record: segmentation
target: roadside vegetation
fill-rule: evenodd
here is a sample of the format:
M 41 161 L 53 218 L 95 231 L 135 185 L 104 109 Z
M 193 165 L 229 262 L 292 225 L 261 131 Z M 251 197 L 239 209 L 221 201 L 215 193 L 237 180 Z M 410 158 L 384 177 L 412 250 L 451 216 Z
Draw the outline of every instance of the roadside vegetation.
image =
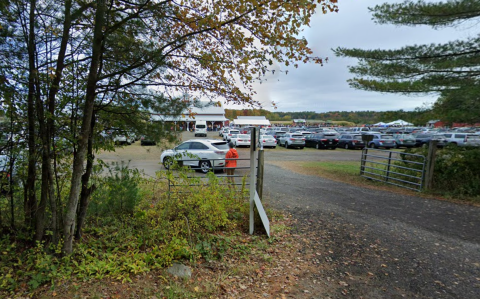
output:
M 228 184 L 211 173 L 207 177 L 208 183 L 200 178 L 191 179 L 191 170 L 183 169 L 174 176 L 172 172 L 159 172 L 156 180 L 144 180 L 136 170 L 129 170 L 126 164 L 112 165 L 106 176 L 96 176 L 94 182 L 98 186 L 92 197 L 80 242 L 75 242 L 75 254 L 63 255 L 60 245 L 47 240 L 30 245 L 28 232 L 4 233 L 0 239 L 0 298 L 24 296 L 41 297 L 58 296 L 72 299 L 87 291 L 89 296 L 103 297 L 100 287 L 91 289 L 87 286 L 108 281 L 108 285 L 119 285 L 106 293 L 110 296 L 117 294 L 122 297 L 123 287 L 146 275 L 152 279 L 151 290 L 143 295 L 171 298 L 205 297 L 218 292 L 218 285 L 198 281 L 192 285 L 169 279 L 163 271 L 175 261 L 194 266 L 206 262 L 217 261 L 232 255 L 237 259 L 243 259 L 257 248 L 266 248 L 280 237 L 265 238 L 247 235 L 249 208 L 245 187 L 235 192 Z M 267 263 L 273 259 L 264 253 L 259 258 Z M 285 226 L 272 226 L 272 232 L 286 230 Z M 168 192 L 167 179 L 180 188 L 173 188 Z M 275 220 L 278 215 L 269 212 Z M 243 269 L 231 269 L 232 273 Z M 245 261 L 245 266 L 251 262 Z

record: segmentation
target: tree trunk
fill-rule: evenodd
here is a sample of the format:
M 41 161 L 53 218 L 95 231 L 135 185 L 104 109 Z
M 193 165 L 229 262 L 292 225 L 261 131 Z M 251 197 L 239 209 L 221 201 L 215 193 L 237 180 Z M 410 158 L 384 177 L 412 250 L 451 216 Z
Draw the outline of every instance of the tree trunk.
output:
M 95 184 L 88 188 L 88 184 L 93 168 L 94 157 L 93 152 L 93 136 L 91 133 L 90 135 L 88 143 L 87 163 L 86 170 L 82 177 L 82 188 L 80 196 L 80 201 L 79 212 L 77 218 L 78 227 L 77 227 L 75 235 L 75 239 L 80 239 L 82 235 L 82 230 L 84 225 L 88 207 L 90 195 L 95 191 L 96 187 Z M 95 122 L 95 118 L 93 115 L 92 120 L 92 125 L 91 130 L 93 131 L 94 126 Z
M 35 88 L 35 77 L 37 76 L 37 72 L 35 62 L 35 29 L 34 31 L 35 18 L 36 0 L 31 0 L 30 6 L 29 19 L 28 54 L 29 59 L 28 100 L 27 108 L 28 124 L 28 143 L 29 147 L 28 162 L 28 175 L 26 188 L 26 192 L 28 192 L 27 198 L 25 204 L 25 223 L 27 227 L 34 227 L 34 223 L 36 207 L 37 204 L 35 191 L 36 171 L 36 158 L 35 135 L 35 122 L 36 118 L 35 113 L 35 96 L 37 92 Z
M 84 169 L 84 162 L 87 150 L 88 140 L 91 130 L 91 125 L 93 114 L 97 80 L 100 70 L 100 60 L 104 36 L 103 35 L 103 27 L 105 23 L 105 0 L 98 0 L 95 16 L 94 36 L 92 46 L 92 58 L 88 78 L 85 103 L 81 129 L 78 141 L 78 151 L 74 158 L 72 174 L 71 187 L 66 209 L 64 227 L 64 238 L 63 251 L 68 254 L 72 253 L 73 249 L 73 239 L 75 231 L 75 225 L 76 213 L 81 187 L 81 180 Z

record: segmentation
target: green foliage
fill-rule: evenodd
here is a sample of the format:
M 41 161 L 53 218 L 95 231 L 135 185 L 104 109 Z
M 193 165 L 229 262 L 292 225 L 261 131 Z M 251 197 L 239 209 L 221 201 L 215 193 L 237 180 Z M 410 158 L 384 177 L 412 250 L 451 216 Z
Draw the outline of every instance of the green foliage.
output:
M 96 191 L 93 193 L 89 207 L 89 213 L 96 216 L 115 215 L 132 214 L 136 205 L 137 205 L 140 200 L 140 189 L 139 191 L 140 173 L 135 169 L 129 169 L 128 163 L 121 162 L 114 164 L 112 168 L 108 168 L 108 176 L 97 178 L 94 182 L 97 187 Z
M 434 186 L 436 190 L 442 190 L 446 195 L 463 197 L 465 196 L 480 198 L 480 148 L 454 147 L 448 147 L 437 154 L 435 165 L 434 182 Z
M 85 223 L 82 240 L 77 243 L 73 255 L 61 257 L 61 247 L 39 243 L 34 247 L 29 247 L 27 243 L 16 241 L 14 235 L 4 235 L 0 240 L 0 297 L 4 294 L 16 294 L 19 290 L 32 293 L 39 287 L 50 283 L 53 289 L 64 280 L 85 281 L 95 279 L 111 278 L 124 282 L 131 281 L 130 276 L 162 269 L 176 260 L 194 261 L 201 258 L 208 260 L 220 259 L 230 251 L 249 253 L 251 244 L 234 241 L 239 230 L 246 231 L 247 226 L 248 202 L 243 196 L 246 191 L 234 192 L 226 182 L 209 173 L 206 178 L 190 178 L 191 170 L 178 171 L 180 177 L 174 178 L 172 172 L 162 173 L 160 177 L 170 179 L 177 186 L 183 186 L 179 189 L 159 195 L 146 189 L 155 184 L 141 180 L 138 173 L 128 170 L 128 165 L 116 165 L 109 173 L 111 175 L 100 179 L 96 183 L 99 187 L 94 194 L 89 208 L 91 212 Z
M 480 148 L 477 147 L 473 148 L 452 146 L 448 146 L 437 151 L 435 163 L 433 187 L 434 192 L 446 196 L 456 197 L 460 199 L 465 198 L 480 198 L 480 162 Z M 408 149 L 405 152 L 422 154 L 426 157 L 428 149 L 424 148 Z

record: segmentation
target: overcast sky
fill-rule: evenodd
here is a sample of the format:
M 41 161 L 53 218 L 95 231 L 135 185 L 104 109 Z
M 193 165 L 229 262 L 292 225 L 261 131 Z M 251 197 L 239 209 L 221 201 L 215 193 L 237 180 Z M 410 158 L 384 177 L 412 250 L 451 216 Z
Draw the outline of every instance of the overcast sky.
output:
M 348 72 L 348 66 L 357 64 L 355 59 L 341 58 L 336 58 L 331 50 L 338 47 L 372 49 L 395 49 L 407 45 L 437 43 L 467 37 L 470 28 L 451 28 L 436 30 L 426 26 L 416 27 L 401 27 L 389 25 L 377 25 L 372 20 L 368 8 L 380 4 L 394 1 L 380 0 L 339 0 L 339 13 L 317 14 L 312 20 L 311 27 L 304 30 L 303 34 L 307 39 L 315 55 L 321 57 L 328 57 L 328 62 L 323 66 L 311 64 L 302 64 L 298 69 L 290 68 L 288 74 L 275 72 L 266 83 L 258 84 L 256 90 L 258 94 L 255 99 L 263 104 L 264 109 L 283 112 L 304 111 L 326 112 L 331 111 L 360 111 L 369 110 L 378 111 L 397 110 L 401 109 L 412 110 L 426 103 L 432 103 L 437 99 L 437 95 L 419 96 L 406 96 L 395 94 L 386 94 L 356 90 L 350 87 L 346 81 L 354 76 Z M 244 107 L 226 105 L 225 108 L 240 109 Z M 271 101 L 276 102 L 277 110 L 272 109 Z

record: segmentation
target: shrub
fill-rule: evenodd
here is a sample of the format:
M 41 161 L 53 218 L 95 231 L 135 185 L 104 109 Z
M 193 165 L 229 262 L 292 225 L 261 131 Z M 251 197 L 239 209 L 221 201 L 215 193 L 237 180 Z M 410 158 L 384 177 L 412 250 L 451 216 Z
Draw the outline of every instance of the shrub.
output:
M 462 198 L 466 197 L 477 198 L 480 196 L 480 148 L 476 147 L 474 148 L 464 147 L 448 146 L 437 151 L 434 170 L 433 184 L 434 192 L 449 196 L 453 196 Z M 419 149 L 409 149 L 405 151 L 420 154 L 427 156 L 428 149 L 417 148 Z

